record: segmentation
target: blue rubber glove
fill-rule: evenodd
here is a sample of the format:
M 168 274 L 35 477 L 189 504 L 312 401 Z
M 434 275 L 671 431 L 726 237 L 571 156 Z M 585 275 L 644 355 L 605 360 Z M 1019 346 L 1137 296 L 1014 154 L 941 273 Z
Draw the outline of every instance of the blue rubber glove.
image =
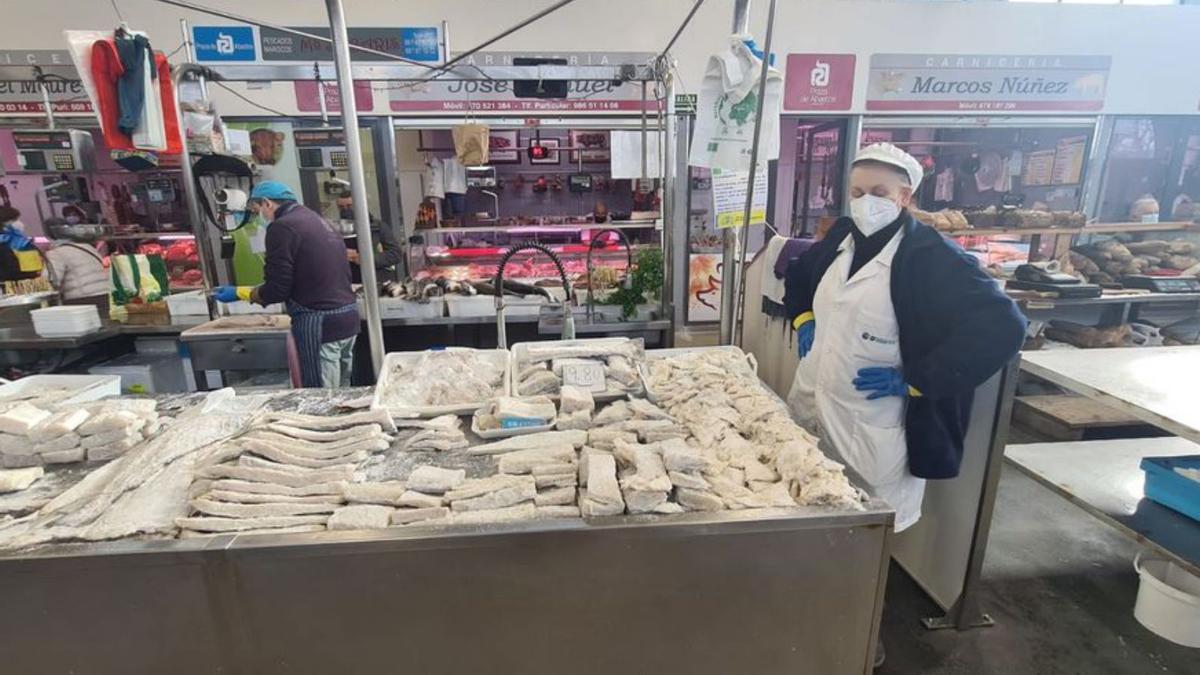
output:
M 812 348 L 815 338 L 815 321 L 810 320 L 800 326 L 797 330 L 798 354 L 801 359 L 805 358 Z
M 852 381 L 857 391 L 870 392 L 866 398 L 872 400 L 888 396 L 907 396 L 910 388 L 905 384 L 902 372 L 898 368 L 888 367 L 871 367 L 858 370 L 857 377 Z
M 224 303 L 229 303 L 237 301 L 239 299 L 236 286 L 221 286 L 214 289 L 213 297 L 218 301 Z

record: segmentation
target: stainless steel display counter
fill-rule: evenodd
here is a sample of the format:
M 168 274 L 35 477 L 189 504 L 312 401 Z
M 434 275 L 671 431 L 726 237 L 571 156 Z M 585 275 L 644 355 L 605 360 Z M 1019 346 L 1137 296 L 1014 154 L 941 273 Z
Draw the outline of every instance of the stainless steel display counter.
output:
M 475 673 L 789 673 L 870 673 L 887 569 L 893 511 L 877 501 L 861 514 L 797 509 L 551 521 L 447 529 L 414 526 L 371 532 L 239 536 L 53 547 L 35 554 L 0 557 L 0 591 L 7 600 L 0 626 L 6 645 L 5 671 L 17 673 L 346 673 L 350 672 Z
M 26 552 L 0 552 L 0 596 L 7 600 L 0 627 L 6 646 L 5 673 L 297 673 L 408 672 L 426 674 L 499 673 L 807 673 L 826 675 L 870 673 L 887 573 L 894 512 L 885 503 L 874 499 L 862 513 L 805 507 L 672 515 L 546 520 L 499 525 L 407 526 L 388 530 L 281 535 L 228 535 L 206 538 L 53 545 Z M 320 413 L 367 390 L 297 390 L 278 395 L 268 407 Z M 160 408 L 179 408 L 198 395 L 163 398 Z

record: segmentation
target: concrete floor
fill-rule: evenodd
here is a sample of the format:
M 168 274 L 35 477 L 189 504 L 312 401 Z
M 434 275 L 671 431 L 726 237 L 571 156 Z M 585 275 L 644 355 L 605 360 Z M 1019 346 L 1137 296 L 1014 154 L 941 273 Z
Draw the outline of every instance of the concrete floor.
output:
M 918 619 L 941 614 L 905 573 L 893 564 L 889 579 L 882 629 L 887 658 L 880 675 L 920 674 L 925 675 L 1086 675 L 1101 674 L 1200 673 L 1200 650 L 1177 646 L 1144 629 L 1131 614 L 1139 585 L 1131 564 L 1139 548 L 1131 541 L 1010 466 L 1006 465 L 1001 482 L 983 576 L 981 606 L 997 621 L 994 627 L 965 632 L 924 630 Z

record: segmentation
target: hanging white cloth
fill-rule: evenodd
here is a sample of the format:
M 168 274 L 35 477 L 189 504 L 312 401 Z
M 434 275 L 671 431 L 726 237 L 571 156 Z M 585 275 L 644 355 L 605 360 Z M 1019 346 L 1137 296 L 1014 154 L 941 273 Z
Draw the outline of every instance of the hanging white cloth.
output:
M 953 168 L 948 167 L 936 175 L 934 195 L 934 200 L 941 202 L 951 202 L 954 198 L 954 193 L 955 173 Z
M 613 179 L 642 179 L 642 131 L 615 131 L 610 131 L 611 173 Z M 646 178 L 658 178 L 661 174 L 661 156 L 659 150 L 659 134 L 654 131 L 646 131 Z
M 899 346 L 899 330 L 890 293 L 891 264 L 902 237 L 900 231 L 881 252 L 847 280 L 854 249 L 853 237 L 848 235 L 839 248 L 838 255 L 820 281 L 814 298 L 815 336 L 813 347 L 798 365 L 787 401 L 798 421 L 832 445 L 832 450 L 867 482 L 872 492 L 896 509 L 895 532 L 899 532 L 918 522 L 926 482 L 909 472 L 904 422 L 907 398 L 892 396 L 869 400 L 852 383 L 859 369 L 867 367 L 903 367 Z
M 463 164 L 455 157 L 449 157 L 441 160 L 443 175 L 443 188 L 445 193 L 450 193 L 465 194 L 467 191 L 466 170 Z
M 154 75 L 156 71 L 152 52 L 147 49 L 146 56 L 147 61 L 143 68 L 144 98 L 142 113 L 139 124 L 131 138 L 136 148 L 145 150 L 162 151 L 166 149 L 167 145 L 166 133 L 161 98 L 160 82 Z
M 423 197 L 440 199 L 444 198 L 444 186 L 443 167 L 441 161 L 436 158 L 428 158 L 425 163 L 422 178 L 424 186 Z

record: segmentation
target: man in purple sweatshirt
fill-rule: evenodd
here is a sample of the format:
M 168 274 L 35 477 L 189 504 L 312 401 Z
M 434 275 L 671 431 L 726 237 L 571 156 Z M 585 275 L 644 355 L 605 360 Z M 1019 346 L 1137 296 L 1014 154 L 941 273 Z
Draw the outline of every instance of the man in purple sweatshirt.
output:
M 292 333 L 299 353 L 303 386 L 308 387 L 349 387 L 354 344 L 360 325 L 343 238 L 319 214 L 298 203 L 293 191 L 282 183 L 267 181 L 256 185 L 251 192 L 250 205 L 267 223 L 264 283 L 256 287 L 223 286 L 216 289 L 215 298 L 220 302 L 249 301 L 263 305 L 284 302 L 292 319 Z

